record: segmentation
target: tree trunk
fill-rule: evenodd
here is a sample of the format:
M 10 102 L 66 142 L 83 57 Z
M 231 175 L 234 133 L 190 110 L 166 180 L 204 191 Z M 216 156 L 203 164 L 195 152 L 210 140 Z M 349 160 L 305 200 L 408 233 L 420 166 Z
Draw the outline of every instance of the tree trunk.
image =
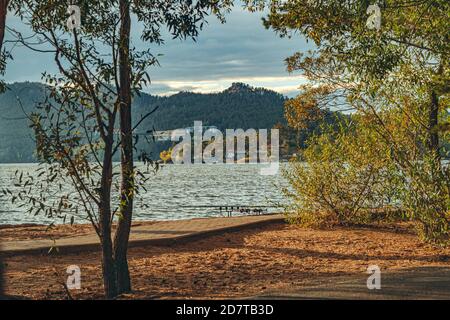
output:
M 2 300 L 4 296 L 4 285 L 3 270 L 4 266 L 3 263 L 2 256 L 0 253 L 0 300 Z
M 7 9 L 9 1 L 10 0 L 0 0 L 0 52 L 2 51 L 2 47 L 4 39 L 4 38 L 6 23 Z
M 101 204 L 104 206 L 100 210 L 100 215 L 101 219 L 100 224 L 101 235 L 102 255 L 102 270 L 104 286 L 105 298 L 110 299 L 115 298 L 118 294 L 116 279 L 116 270 L 114 261 L 113 256 L 113 250 L 111 236 L 111 227 L 110 222 L 107 222 L 110 210 L 107 205 Z
M 6 23 L 6 20 L 7 8 L 9 0 L 0 0 L 0 52 L 1 54 L 4 37 Z M 4 279 L 3 278 L 3 270 L 4 266 L 3 265 L 2 257 L 0 254 L 0 298 L 1 300 L 4 295 L 4 291 L 3 293 L 4 288 L 3 283 Z
M 118 294 L 116 279 L 116 270 L 113 255 L 113 249 L 111 235 L 111 194 L 112 172 L 112 159 L 111 155 L 112 151 L 112 138 L 109 134 L 105 147 L 105 153 L 103 163 L 99 212 L 102 252 L 102 269 L 104 285 L 105 297 L 109 299 L 115 298 Z
M 438 119 L 439 113 L 439 99 L 437 94 L 434 90 L 431 93 L 431 101 L 429 115 L 429 125 L 428 123 L 429 131 L 429 146 L 430 152 L 437 164 L 437 167 L 440 168 L 441 160 L 439 141 Z
M 122 18 L 120 30 L 119 67 L 120 76 L 119 77 L 120 86 L 119 90 L 120 110 L 121 155 L 121 197 L 120 216 L 114 242 L 114 256 L 116 265 L 118 290 L 119 294 L 131 291 L 131 283 L 127 259 L 127 252 L 131 226 L 133 209 L 134 185 L 133 141 L 132 132 L 131 93 L 131 70 L 129 57 L 130 33 L 131 25 L 129 0 L 120 0 L 119 4 Z

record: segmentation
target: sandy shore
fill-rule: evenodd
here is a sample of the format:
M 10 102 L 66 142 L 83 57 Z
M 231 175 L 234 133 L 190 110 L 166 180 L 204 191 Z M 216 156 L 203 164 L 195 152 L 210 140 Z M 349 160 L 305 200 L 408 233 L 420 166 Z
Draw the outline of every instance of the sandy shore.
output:
M 298 290 L 305 286 L 323 283 L 340 276 L 365 274 L 367 267 L 372 264 L 379 265 L 384 272 L 427 266 L 450 266 L 450 248 L 444 249 L 421 243 L 410 229 L 404 225 L 399 226 L 363 228 L 338 228 L 334 230 L 307 230 L 283 224 L 276 224 L 207 238 L 193 242 L 167 247 L 150 246 L 130 249 L 129 257 L 134 289 L 133 293 L 120 298 L 215 298 L 246 297 L 263 294 L 267 292 Z M 63 299 L 68 298 L 62 286 L 66 278 L 65 269 L 70 265 L 79 265 L 82 272 L 82 290 L 70 292 L 75 299 L 102 298 L 99 252 L 86 253 L 48 256 L 36 256 L 20 255 L 6 258 L 6 290 L 8 294 L 37 299 Z M 42 236 L 44 227 L 24 226 L 0 229 L 0 240 L 15 238 L 28 239 Z M 87 232 L 86 226 L 63 226 L 55 228 L 55 235 L 64 236 L 65 232 Z

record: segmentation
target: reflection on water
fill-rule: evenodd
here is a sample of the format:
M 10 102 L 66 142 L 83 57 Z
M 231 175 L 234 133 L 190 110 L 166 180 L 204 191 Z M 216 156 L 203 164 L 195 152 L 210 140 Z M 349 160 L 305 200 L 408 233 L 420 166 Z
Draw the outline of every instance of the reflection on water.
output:
M 204 207 L 226 205 L 230 206 L 247 205 L 268 206 L 284 201 L 278 186 L 283 182 L 280 174 L 273 176 L 263 176 L 259 174 L 262 167 L 267 167 L 267 165 L 241 164 L 216 164 L 212 165 L 166 165 L 155 174 L 151 174 L 151 178 L 145 185 L 147 192 L 141 191 L 140 197 L 136 199 L 135 214 L 135 220 L 171 220 L 213 216 L 221 215 L 219 209 Z M 48 223 L 52 221 L 39 215 L 35 216 L 26 212 L 27 208 L 19 208 L 11 203 L 2 193 L 0 199 L 0 224 L 41 223 Z M 0 169 L 0 190 L 5 187 L 11 187 L 11 178 L 17 169 L 31 172 L 35 171 L 37 165 L 23 164 L 1 164 Z M 278 210 L 273 208 L 268 211 Z M 143 204 L 150 207 L 145 208 Z

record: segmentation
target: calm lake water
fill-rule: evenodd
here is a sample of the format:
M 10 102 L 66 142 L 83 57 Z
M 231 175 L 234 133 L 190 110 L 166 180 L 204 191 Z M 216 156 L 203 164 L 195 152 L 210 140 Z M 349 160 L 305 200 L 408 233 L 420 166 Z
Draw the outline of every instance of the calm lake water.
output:
M 204 217 L 221 216 L 219 208 L 208 208 L 204 206 L 271 206 L 284 201 L 279 187 L 284 183 L 280 173 L 274 176 L 260 176 L 260 169 L 269 165 L 241 164 L 213 164 L 211 165 L 166 165 L 155 174 L 151 173 L 151 178 L 146 184 L 147 192 L 143 191 L 136 200 L 135 213 L 135 220 L 174 220 L 198 217 Z M 45 223 L 62 223 L 62 220 L 50 220 L 41 215 L 35 216 L 26 212 L 28 208 L 20 208 L 16 205 L 11 204 L 10 199 L 0 193 L 0 224 Z M 37 165 L 33 164 L 0 164 L 0 190 L 5 187 L 11 187 L 12 179 L 16 170 L 28 172 L 35 172 Z M 270 212 L 281 211 L 276 208 L 266 208 Z M 150 208 L 143 208 L 144 202 Z M 85 220 L 75 220 L 81 224 Z

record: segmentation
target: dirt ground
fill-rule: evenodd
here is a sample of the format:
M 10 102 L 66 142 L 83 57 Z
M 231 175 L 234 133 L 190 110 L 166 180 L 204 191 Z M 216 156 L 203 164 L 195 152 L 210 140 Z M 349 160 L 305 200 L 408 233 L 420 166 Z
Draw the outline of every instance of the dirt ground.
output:
M 143 247 L 130 249 L 129 259 L 134 291 L 130 294 L 122 296 L 123 299 L 223 298 L 250 297 L 272 291 L 288 291 L 328 281 L 334 277 L 365 274 L 369 265 L 377 265 L 384 271 L 427 266 L 450 267 L 450 248 L 444 249 L 421 243 L 410 229 L 404 226 L 360 228 L 338 228 L 331 230 L 307 230 L 283 224 L 275 224 L 266 227 L 224 234 L 170 247 Z M 102 288 L 99 252 L 56 256 L 39 256 L 23 255 L 6 258 L 6 294 L 36 299 L 64 299 L 68 297 L 63 287 L 66 277 L 66 268 L 70 265 L 79 265 L 82 273 L 82 289 L 71 291 L 71 296 L 76 299 L 102 298 Z M 15 238 L 26 237 L 26 231 L 21 235 L 17 228 Z M 13 235 L 9 233 L 0 238 L 4 239 Z

